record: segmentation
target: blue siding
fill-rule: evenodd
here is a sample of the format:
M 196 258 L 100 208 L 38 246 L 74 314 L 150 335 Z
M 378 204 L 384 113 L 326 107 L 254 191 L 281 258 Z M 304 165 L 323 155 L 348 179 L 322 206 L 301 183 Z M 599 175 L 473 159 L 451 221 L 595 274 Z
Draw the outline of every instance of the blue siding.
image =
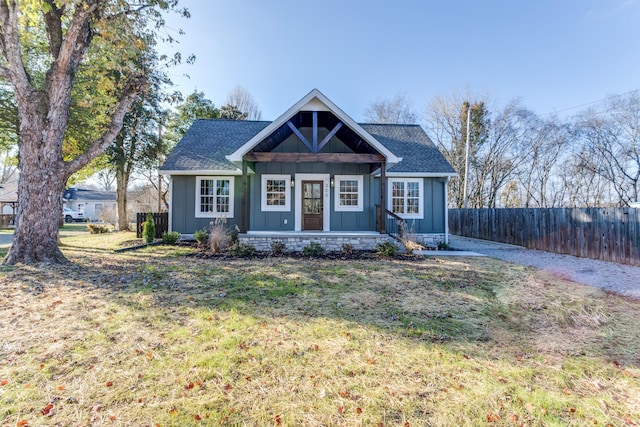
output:
M 210 224 L 216 218 L 196 218 L 195 213 L 195 197 L 196 191 L 195 186 L 196 180 L 196 176 L 172 176 L 173 184 L 173 190 L 171 196 L 171 206 L 172 210 L 171 227 L 172 231 L 177 231 L 183 234 L 192 234 L 197 230 L 209 228 Z M 234 218 L 228 217 L 225 222 L 228 227 L 240 226 L 242 194 L 242 177 L 228 177 L 234 180 Z

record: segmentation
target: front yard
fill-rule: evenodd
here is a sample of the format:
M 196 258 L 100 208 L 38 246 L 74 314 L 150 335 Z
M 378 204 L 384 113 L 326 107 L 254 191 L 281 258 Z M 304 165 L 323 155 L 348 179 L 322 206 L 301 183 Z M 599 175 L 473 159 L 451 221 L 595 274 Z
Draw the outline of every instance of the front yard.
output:
M 442 258 L 339 260 L 278 258 L 254 259 L 204 259 L 188 256 L 195 249 L 172 246 L 157 246 L 138 251 L 113 254 L 120 242 L 135 239 L 129 232 L 94 236 L 78 230 L 62 233 L 62 250 L 75 264 L 64 267 L 0 267 L 0 426 L 67 425 L 152 426 L 187 425 L 347 425 L 422 426 L 481 425 L 530 426 L 639 425 L 640 415 L 640 301 L 628 299 L 488 258 Z

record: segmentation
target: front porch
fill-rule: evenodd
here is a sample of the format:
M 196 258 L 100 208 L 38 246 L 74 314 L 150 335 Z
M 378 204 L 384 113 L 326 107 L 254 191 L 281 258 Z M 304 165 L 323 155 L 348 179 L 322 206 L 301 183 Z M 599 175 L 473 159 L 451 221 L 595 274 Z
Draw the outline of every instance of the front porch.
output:
M 249 232 L 239 234 L 239 240 L 244 243 L 253 245 L 258 251 L 272 251 L 272 242 L 282 242 L 285 246 L 285 251 L 290 252 L 300 252 L 307 246 L 314 242 L 320 245 L 327 251 L 343 251 L 343 245 L 350 245 L 353 250 L 376 250 L 377 245 L 386 241 L 395 241 L 392 237 L 387 234 L 383 234 L 373 231 L 349 232 L 315 231 L 280 231 L 276 232 L 262 231 L 247 231 Z

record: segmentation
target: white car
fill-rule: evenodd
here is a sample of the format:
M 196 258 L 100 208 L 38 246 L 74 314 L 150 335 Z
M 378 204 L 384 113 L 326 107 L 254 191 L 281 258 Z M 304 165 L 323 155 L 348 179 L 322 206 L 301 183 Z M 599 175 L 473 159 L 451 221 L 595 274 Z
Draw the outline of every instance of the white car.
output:
M 76 221 L 80 222 L 85 221 L 85 217 L 83 212 L 78 212 L 64 206 L 63 211 L 63 217 L 65 222 L 67 223 L 76 222 Z

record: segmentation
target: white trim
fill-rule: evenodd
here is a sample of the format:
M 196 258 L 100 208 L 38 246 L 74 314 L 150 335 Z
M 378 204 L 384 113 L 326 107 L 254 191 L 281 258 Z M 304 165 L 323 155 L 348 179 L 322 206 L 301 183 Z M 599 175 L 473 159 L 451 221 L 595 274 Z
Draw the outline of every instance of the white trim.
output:
M 239 169 L 235 170 L 160 170 L 159 173 L 163 175 L 188 175 L 219 176 L 242 176 L 242 171 Z M 248 169 L 248 174 L 253 174 L 254 172 Z
M 173 199 L 174 195 L 173 188 L 173 178 L 171 175 L 169 182 L 169 189 L 170 201 L 168 213 L 168 220 L 169 224 L 168 231 L 171 232 L 173 231 L 172 227 L 173 209 Z
M 420 177 L 416 177 L 414 178 L 391 178 L 387 180 L 387 209 L 392 212 L 393 212 L 392 198 L 393 182 L 404 182 L 402 183 L 417 182 L 419 185 L 419 200 L 418 207 L 419 209 L 417 214 L 395 213 L 403 219 L 424 219 L 424 180 Z M 405 203 L 404 207 L 406 210 L 406 186 L 405 184 L 404 193 Z
M 363 184 L 364 180 L 362 175 L 334 175 L 334 211 L 339 212 L 363 212 Z M 358 197 L 356 206 L 340 206 L 340 182 L 345 180 L 353 180 L 357 181 L 358 185 L 358 190 L 357 195 Z
M 385 177 L 412 177 L 435 178 L 447 178 L 456 177 L 459 175 L 456 173 L 452 173 L 430 172 L 387 172 Z M 380 168 L 379 168 L 370 173 L 375 177 L 380 177 Z
M 295 226 L 294 230 L 299 232 L 302 231 L 302 181 L 310 180 L 323 181 L 323 191 L 324 195 L 323 200 L 323 231 L 330 231 L 330 174 L 304 174 L 295 174 L 295 222 L 294 220 Z
M 196 176 L 195 189 L 195 218 L 234 218 L 234 182 L 235 180 L 233 176 Z M 216 182 L 222 180 L 229 181 L 229 212 L 219 212 L 215 211 L 217 203 L 215 199 L 216 195 L 211 196 L 214 198 L 213 204 L 214 212 L 201 212 L 200 184 L 202 180 L 212 180 L 214 190 L 216 187 Z
M 322 104 L 340 120 L 365 141 L 372 146 L 381 154 L 385 157 L 388 164 L 395 164 L 400 162 L 401 160 L 382 144 L 373 137 L 317 89 L 314 89 L 291 107 L 284 113 L 234 152 L 226 157 L 230 162 L 241 162 L 243 156 L 263 140 L 283 125 L 297 113 L 306 108 L 320 109 L 318 102 Z
M 448 177 L 444 184 L 444 207 L 445 229 L 445 244 L 448 245 L 449 243 L 449 232 L 448 211 L 448 185 L 449 179 Z
M 267 211 L 290 212 L 291 208 L 291 175 L 273 174 L 263 174 L 261 178 L 261 211 Z M 273 206 L 267 205 L 267 197 L 266 184 L 267 180 L 285 180 L 285 205 L 275 205 Z

